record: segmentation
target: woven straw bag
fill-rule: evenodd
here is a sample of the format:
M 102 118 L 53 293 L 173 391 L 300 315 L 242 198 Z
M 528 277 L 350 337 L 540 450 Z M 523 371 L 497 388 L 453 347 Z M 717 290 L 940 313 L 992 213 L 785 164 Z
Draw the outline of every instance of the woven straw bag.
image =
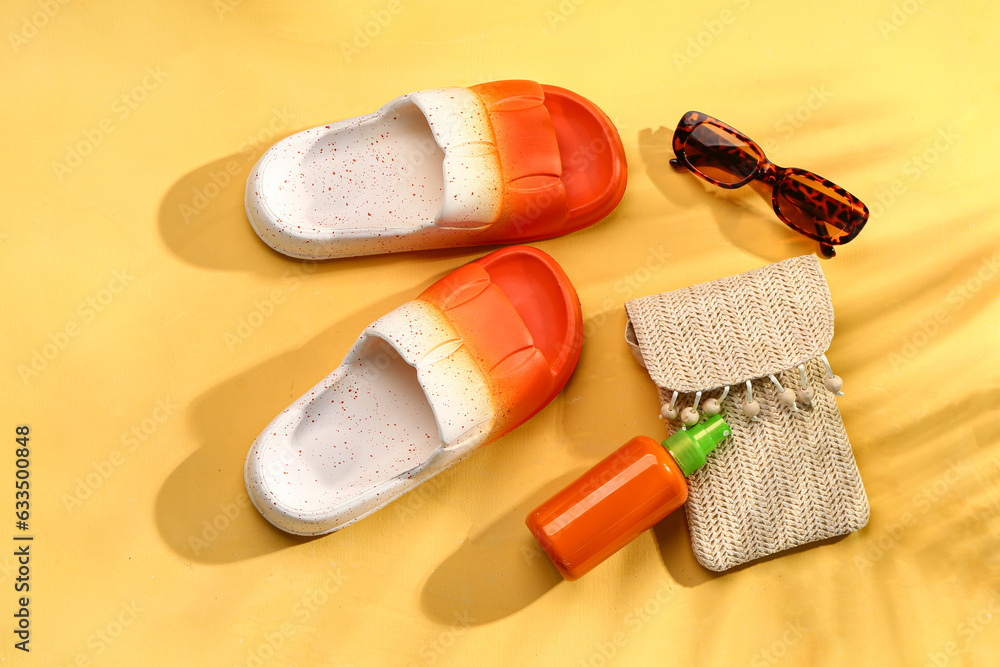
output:
M 834 395 L 841 386 L 824 357 L 833 337 L 833 311 L 828 288 L 817 258 L 809 255 L 786 260 L 743 274 L 627 302 L 626 339 L 638 362 L 649 371 L 668 417 L 681 416 L 689 424 L 701 410 L 711 413 L 719 409 L 732 428 L 732 437 L 709 457 L 709 462 L 690 477 L 686 510 L 694 554 L 704 567 L 718 572 L 785 550 L 859 530 L 869 521 L 869 504 Z

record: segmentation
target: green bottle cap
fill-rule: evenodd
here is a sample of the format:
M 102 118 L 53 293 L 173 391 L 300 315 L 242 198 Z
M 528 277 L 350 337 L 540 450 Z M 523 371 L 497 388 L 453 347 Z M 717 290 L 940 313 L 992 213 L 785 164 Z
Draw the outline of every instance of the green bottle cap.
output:
M 715 449 L 731 432 L 729 425 L 718 415 L 714 415 L 704 422 L 691 427 L 687 430 L 679 430 L 666 440 L 662 444 L 674 458 L 684 475 L 688 476 L 700 467 L 705 464 L 707 455 Z

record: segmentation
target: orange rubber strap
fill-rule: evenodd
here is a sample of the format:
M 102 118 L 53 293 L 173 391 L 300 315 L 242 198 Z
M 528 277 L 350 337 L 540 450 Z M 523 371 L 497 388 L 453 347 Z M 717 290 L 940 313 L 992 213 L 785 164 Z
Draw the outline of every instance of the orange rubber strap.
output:
M 510 240 L 558 233 L 568 220 L 568 207 L 558 143 L 552 121 L 544 102 L 544 93 L 540 83 L 524 80 L 508 80 L 471 86 L 471 90 L 479 95 L 487 108 L 498 148 L 504 185 L 504 206 L 501 216 L 494 226 L 499 238 Z
M 535 346 L 531 335 L 518 313 L 501 289 L 492 282 L 488 273 L 476 263 L 470 263 L 456 270 L 424 291 L 419 298 L 434 305 L 444 312 L 487 377 L 497 404 L 499 433 L 503 433 L 527 419 L 541 401 L 547 401 L 553 389 L 554 378 L 548 362 Z

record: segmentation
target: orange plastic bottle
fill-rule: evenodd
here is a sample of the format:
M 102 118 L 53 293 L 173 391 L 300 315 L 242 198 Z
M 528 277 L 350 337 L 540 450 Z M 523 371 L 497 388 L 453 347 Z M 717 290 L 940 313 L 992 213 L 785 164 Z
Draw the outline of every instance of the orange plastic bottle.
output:
M 685 431 L 678 431 L 661 444 L 646 436 L 635 437 L 543 504 L 527 517 L 526 524 L 564 578 L 571 581 L 578 579 L 685 502 L 688 492 L 685 478 L 705 463 L 707 454 L 730 434 L 730 428 L 720 416 L 713 417 Z

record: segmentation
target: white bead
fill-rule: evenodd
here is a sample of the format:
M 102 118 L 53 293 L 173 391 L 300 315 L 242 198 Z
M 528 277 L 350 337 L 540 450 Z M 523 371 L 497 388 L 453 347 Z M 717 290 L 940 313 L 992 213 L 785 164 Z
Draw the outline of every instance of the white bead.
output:
M 711 398 L 706 400 L 703 404 L 703 410 L 707 415 L 712 416 L 720 414 L 721 410 L 721 406 L 719 401 L 715 398 Z
M 778 396 L 780 403 L 786 407 L 797 410 L 796 404 L 796 394 L 791 388 L 785 388 Z
M 831 392 L 840 396 L 843 385 L 843 381 L 839 376 L 835 375 L 824 379 L 824 386 Z
M 682 410 L 681 415 L 681 420 L 684 425 L 691 426 L 697 423 L 700 418 L 698 411 L 694 410 L 693 408 L 687 407 Z
M 661 408 L 660 415 L 661 417 L 667 420 L 675 420 L 678 416 L 678 412 L 676 408 L 669 405 L 665 405 Z
M 811 388 L 796 390 L 796 397 L 798 401 L 804 405 L 809 406 L 814 396 L 814 392 Z

